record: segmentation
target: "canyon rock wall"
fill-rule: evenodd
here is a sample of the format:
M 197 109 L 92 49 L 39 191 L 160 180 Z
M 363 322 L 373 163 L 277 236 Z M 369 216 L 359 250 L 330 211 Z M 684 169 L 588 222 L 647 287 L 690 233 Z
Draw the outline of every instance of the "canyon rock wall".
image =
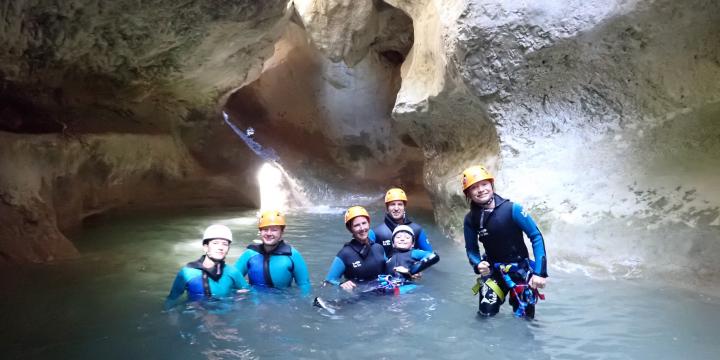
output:
M 710 1 L 613 1 L 609 2 L 565 1 L 536 1 L 531 4 L 496 1 L 442 2 L 438 1 L 387 1 L 411 15 L 416 30 L 415 45 L 402 70 L 403 83 L 394 111 L 395 120 L 406 123 L 420 122 L 413 137 L 427 153 L 425 182 L 435 201 L 436 219 L 459 239 L 462 213 L 466 211 L 460 191 L 459 174 L 470 163 L 486 163 L 496 172 L 498 192 L 526 205 L 540 222 L 554 263 L 570 269 L 573 263 L 590 264 L 619 275 L 634 276 L 643 273 L 681 278 L 698 274 L 701 281 L 711 280 L 720 267 L 713 259 L 720 255 L 720 192 L 715 184 L 720 181 L 720 4 Z M 446 151 L 438 145 L 456 140 Z M 460 100 L 473 106 L 458 106 Z M 443 135 L 448 126 L 456 129 Z
M 290 24 L 285 33 L 276 44 L 274 55 L 266 61 L 262 73 L 257 80 L 235 91 L 225 105 L 232 117 L 242 129 L 252 127 L 255 131 L 254 139 L 259 143 L 277 152 L 285 169 L 300 179 L 307 179 L 306 186 L 311 187 L 320 184 L 332 184 L 331 192 L 339 195 L 345 193 L 380 193 L 390 186 L 401 186 L 424 193 L 422 182 L 423 154 L 404 129 L 394 124 L 390 116 L 400 84 L 400 65 L 412 45 L 412 21 L 403 13 L 389 6 L 372 7 L 372 25 L 365 28 L 364 35 L 373 41 L 362 41 L 361 48 L 350 46 L 341 35 L 355 31 L 352 27 L 345 29 L 336 27 L 347 24 L 351 26 L 357 21 L 338 22 L 333 29 L 338 38 L 324 39 L 325 30 L 315 34 L 314 17 Z M 352 48 L 363 55 L 361 60 L 334 56 Z M 320 189 L 308 189 L 308 194 L 317 199 L 326 197 L 327 192 Z M 346 10 L 357 9 L 348 3 Z M 316 38 L 325 40 L 316 46 Z M 344 18 L 347 11 L 338 11 Z
M 454 239 L 461 241 L 461 218 L 468 209 L 460 189 L 460 172 L 470 164 L 485 163 L 495 172 L 497 192 L 527 206 L 545 233 L 551 262 L 557 270 L 578 265 L 620 276 L 658 276 L 718 283 L 720 247 L 720 83 L 720 4 L 715 1 L 691 0 L 537 1 L 531 2 L 436 0 L 302 0 L 287 2 L 154 2 L 74 0 L 60 3 L 38 0 L 3 4 L 0 8 L 0 129 L 2 136 L 0 207 L 5 230 L 1 234 L 0 259 L 9 261 L 42 260 L 76 253 L 59 230 L 76 226 L 84 217 L 113 207 L 166 201 L 219 203 L 216 192 L 236 193 L 227 203 L 258 205 L 254 174 L 261 162 L 222 122 L 218 112 L 223 107 L 241 129 L 256 128 L 255 140 L 280 154 L 282 165 L 318 194 L 380 191 L 391 184 L 424 189 L 432 201 L 437 221 Z M 32 254 L 15 257 L 20 235 L 32 238 Z M 178 188 L 175 196 L 164 191 Z
M 193 2 L 157 1 L 153 2 L 74 0 L 61 2 L 38 0 L 34 1 L 4 1 L 0 7 L 0 175 L 0 263 L 53 260 L 78 254 L 64 234 L 79 225 L 83 218 L 112 208 L 184 205 L 258 205 L 255 175 L 260 161 L 243 145 L 221 121 L 218 98 L 256 78 L 289 20 L 286 1 L 205 1 Z

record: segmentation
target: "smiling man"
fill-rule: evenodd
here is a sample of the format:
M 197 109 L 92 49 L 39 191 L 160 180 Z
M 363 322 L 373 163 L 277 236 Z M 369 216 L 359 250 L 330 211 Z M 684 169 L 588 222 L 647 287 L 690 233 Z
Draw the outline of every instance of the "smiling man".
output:
M 311 288 L 307 266 L 299 251 L 284 241 L 283 236 L 286 225 L 285 217 L 277 210 L 268 210 L 261 213 L 258 223 L 262 244 L 250 244 L 235 264 L 242 275 L 247 275 L 251 285 L 255 287 L 280 288 L 289 288 L 294 280 L 304 296 L 310 293 Z
M 165 308 L 169 309 L 176 305 L 180 297 L 186 292 L 188 300 L 192 301 L 230 296 L 237 290 L 247 289 L 248 285 L 243 276 L 234 266 L 226 264 L 225 260 L 232 241 L 232 232 L 228 227 L 218 224 L 209 226 L 204 232 L 202 241 L 205 254 L 199 260 L 186 264 L 177 275 L 165 303 Z
M 401 188 L 392 188 L 387 191 L 385 198 L 386 214 L 383 222 L 376 226 L 370 231 L 369 236 L 370 240 L 383 246 L 385 253 L 388 258 L 392 256 L 393 252 L 392 235 L 395 228 L 399 225 L 407 225 L 413 229 L 414 248 L 426 251 L 432 252 L 433 249 L 422 227 L 408 218 L 406 212 L 406 207 L 408 199 L 406 193 Z

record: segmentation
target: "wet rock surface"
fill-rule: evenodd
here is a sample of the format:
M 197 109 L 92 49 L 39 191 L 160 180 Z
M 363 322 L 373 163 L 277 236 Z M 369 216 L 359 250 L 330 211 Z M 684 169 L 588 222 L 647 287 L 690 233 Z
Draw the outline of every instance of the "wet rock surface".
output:
M 717 3 L 702 1 L 679 3 L 670 1 L 566 2 L 544 1 L 518 5 L 500 1 L 475 1 L 444 7 L 447 17 L 438 26 L 431 13 L 443 13 L 438 2 L 389 2 L 411 14 L 416 30 L 435 27 L 436 36 L 415 36 L 415 46 L 403 68 L 403 83 L 394 112 L 395 120 L 410 122 L 420 120 L 428 135 L 415 132 L 417 142 L 442 164 L 433 168 L 431 155 L 426 161 L 426 182 L 435 202 L 437 220 L 457 238 L 462 237 L 460 215 L 467 210 L 459 190 L 459 173 L 470 163 L 487 163 L 496 174 L 498 192 L 524 204 L 539 221 L 548 239 L 549 253 L 556 259 L 595 265 L 622 276 L 655 275 L 684 278 L 720 272 L 713 259 L 718 253 L 720 194 L 712 185 L 720 180 L 719 108 L 720 94 L 720 32 Z M 437 151 L 443 140 L 462 145 L 458 151 Z M 453 106 L 453 99 L 468 99 L 475 107 Z M 425 84 L 426 93 L 419 96 L 419 90 L 408 79 Z M 449 126 L 456 128 L 449 136 L 436 136 Z M 432 58 L 422 51 L 427 47 L 439 49 Z M 490 131 L 470 131 L 484 124 Z M 456 112 L 456 108 L 473 109 L 473 113 Z M 427 77 L 429 66 L 436 76 Z M 423 40 L 441 45 L 422 45 Z M 432 82 L 438 75 L 445 80 Z
M 235 205 L 254 206 L 259 201 L 254 176 L 259 162 L 246 148 L 222 146 L 223 142 L 237 144 L 237 139 L 223 125 L 216 110 L 219 96 L 258 76 L 264 59 L 272 55 L 273 45 L 288 20 L 285 1 L 174 2 L 98 1 L 41 1 L 5 2 L 0 6 L 0 90 L 0 195 L 2 199 L 2 225 L 0 232 L 0 262 L 44 261 L 76 255 L 76 250 L 63 234 L 90 215 L 119 207 L 135 206 L 212 205 Z
M 496 173 L 498 192 L 525 205 L 540 224 L 546 236 L 552 263 L 567 267 L 574 263 L 597 266 L 617 276 L 654 276 L 711 278 L 720 271 L 715 258 L 720 255 L 720 121 L 720 5 L 714 1 L 540 1 L 516 4 L 503 1 L 386 0 L 382 1 L 207 2 L 138 4 L 134 2 L 40 1 L 3 4 L 0 61 L 0 125 L 3 135 L 1 205 L 11 229 L 2 234 L 3 258 L 10 260 L 20 219 L 37 233 L 34 238 L 63 239 L 59 230 L 77 224 L 86 214 L 144 199 L 194 198 L 212 201 L 215 192 L 182 190 L 179 197 L 155 191 L 166 187 L 198 189 L 213 183 L 219 189 L 242 188 L 232 203 L 254 205 L 254 174 L 260 162 L 219 119 L 219 108 L 224 108 L 240 128 L 254 127 L 256 140 L 276 150 L 287 170 L 315 188 L 378 191 L 391 184 L 425 189 L 433 204 L 437 222 L 454 238 L 461 242 L 461 219 L 467 209 L 459 184 L 459 173 L 470 164 L 485 163 Z M 75 252 L 70 243 L 54 239 L 58 250 L 38 250 L 27 259 L 40 260 Z M 117 142 L 150 146 L 144 153 L 108 146 Z M 41 138 L 46 150 L 28 155 Z M 172 154 L 143 159 L 142 154 L 164 154 L 156 145 Z M 68 169 L 42 165 L 50 159 Z M 154 165 L 132 169 L 144 159 Z M 91 160 L 111 157 L 115 162 Z

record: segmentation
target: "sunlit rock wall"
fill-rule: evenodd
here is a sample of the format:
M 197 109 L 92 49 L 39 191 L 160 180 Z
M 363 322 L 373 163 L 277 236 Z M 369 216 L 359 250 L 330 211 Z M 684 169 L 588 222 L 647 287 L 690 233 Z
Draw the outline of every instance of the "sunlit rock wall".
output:
M 147 2 L 78 0 L 61 2 L 39 0 L 7 2 L 0 6 L 0 123 L 2 154 L 0 161 L 0 261 L 44 260 L 76 253 L 60 230 L 76 226 L 85 216 L 137 202 L 219 202 L 214 193 L 235 193 L 234 204 L 257 204 L 254 176 L 260 162 L 220 120 L 219 109 L 225 107 L 239 127 L 255 126 L 257 141 L 277 150 L 290 173 L 316 180 L 317 187 L 377 190 L 392 184 L 416 186 L 420 177 L 434 205 L 437 222 L 459 241 L 461 219 L 467 208 L 460 190 L 459 174 L 469 164 L 484 163 L 496 173 L 498 192 L 529 207 L 546 235 L 551 264 L 557 269 L 580 265 L 624 276 L 654 276 L 715 281 L 720 270 L 720 190 L 720 4 L 716 1 L 571 1 L 349 0 Z M 33 246 L 25 254 L 18 250 L 21 235 Z
M 49 260 L 76 255 L 76 249 L 64 236 L 87 216 L 114 208 L 222 204 L 254 206 L 258 201 L 255 174 L 260 162 L 246 149 L 220 120 L 218 99 L 224 94 L 255 79 L 289 20 L 286 1 L 200 1 L 180 3 L 173 1 L 97 1 L 85 0 L 55 1 L 38 0 L 32 1 L 4 1 L 0 6 L 0 232 L 0 263 Z
M 394 111 L 395 120 L 405 123 L 416 122 L 414 137 L 427 154 L 425 182 L 436 203 L 436 217 L 457 239 L 465 206 L 460 193 L 459 174 L 470 163 L 487 163 L 496 172 L 498 192 L 529 207 L 546 234 L 551 263 L 562 268 L 588 264 L 625 276 L 647 275 L 712 280 L 720 271 L 720 211 L 720 23 L 720 4 L 714 1 L 548 1 L 522 2 L 488 1 L 427 1 L 386 1 L 411 15 L 415 25 L 415 44 L 402 71 L 403 82 Z M 447 150 L 440 145 L 444 142 L 452 143 Z
M 306 182 L 308 194 L 318 200 L 327 199 L 323 186 L 332 188 L 334 194 L 372 192 L 377 196 L 390 186 L 402 186 L 410 190 L 422 189 L 423 154 L 404 128 L 393 123 L 390 117 L 400 83 L 400 66 L 412 45 L 412 20 L 401 11 L 380 3 L 369 1 L 338 4 L 325 2 L 304 3 L 295 2 L 298 9 L 297 24 L 290 24 L 282 38 L 276 43 L 274 55 L 266 61 L 261 75 L 257 80 L 238 90 L 229 98 L 226 107 L 240 128 L 252 127 L 255 131 L 255 141 L 278 152 L 285 169 Z

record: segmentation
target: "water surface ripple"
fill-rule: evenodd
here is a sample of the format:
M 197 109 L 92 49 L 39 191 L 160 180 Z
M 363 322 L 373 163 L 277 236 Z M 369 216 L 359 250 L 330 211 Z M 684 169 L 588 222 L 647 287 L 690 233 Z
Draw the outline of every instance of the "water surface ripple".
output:
M 333 289 L 318 287 L 338 249 L 351 238 L 342 225 L 342 209 L 291 213 L 285 238 L 304 255 L 311 273 L 314 294 L 338 300 L 339 310 L 333 315 L 311 305 L 312 298 L 304 298 L 294 291 L 270 291 L 246 294 L 217 302 L 185 305 L 171 312 L 162 312 L 161 305 L 179 267 L 201 255 L 199 236 L 206 226 L 217 221 L 231 226 L 236 237 L 229 258 L 233 263 L 257 234 L 253 211 L 198 211 L 188 214 L 127 216 L 96 221 L 74 240 L 83 254 L 81 259 L 49 265 L 21 266 L 5 269 L 4 293 L 0 298 L 2 351 L 4 359 L 118 359 L 135 358 L 210 359 L 256 359 L 295 358 L 312 359 L 371 358 L 466 359 L 481 356 L 544 359 L 717 359 L 720 351 L 716 325 L 720 319 L 720 300 L 639 280 L 599 281 L 552 267 L 545 300 L 538 307 L 535 321 L 516 320 L 506 304 L 498 316 L 488 319 L 476 317 L 477 298 L 469 292 L 475 278 L 467 262 L 463 247 L 444 239 L 432 225 L 429 213 L 419 216 L 442 260 L 424 274 L 419 290 L 403 296 L 370 296 L 359 300 Z M 552 239 L 547 239 L 548 251 L 552 262 Z M 374 209 L 374 219 L 380 219 L 380 209 Z

